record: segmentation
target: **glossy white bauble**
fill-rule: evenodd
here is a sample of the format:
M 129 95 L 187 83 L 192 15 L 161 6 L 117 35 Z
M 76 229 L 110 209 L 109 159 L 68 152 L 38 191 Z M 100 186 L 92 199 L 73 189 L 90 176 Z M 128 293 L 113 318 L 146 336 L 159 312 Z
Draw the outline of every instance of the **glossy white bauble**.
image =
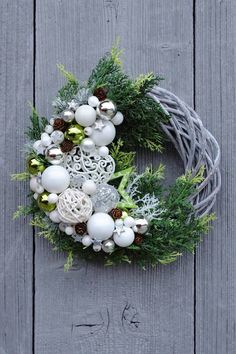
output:
M 134 231 L 130 228 L 126 227 L 123 227 L 122 231 L 118 233 L 116 232 L 114 232 L 113 239 L 116 244 L 121 247 L 126 247 L 130 246 L 133 242 L 135 237 Z
M 92 134 L 93 130 L 91 127 L 85 127 L 84 130 L 85 135 L 90 136 Z
M 65 233 L 70 236 L 71 235 L 74 233 L 74 228 L 70 226 L 67 226 L 65 229 Z
M 52 142 L 50 136 L 46 133 L 42 133 L 41 136 L 41 141 L 42 145 L 46 147 L 52 144 L 50 143 Z
M 88 99 L 88 104 L 92 107 L 97 107 L 99 103 L 99 99 L 95 96 L 90 96 Z
M 124 225 L 127 227 L 132 227 L 136 225 L 134 218 L 133 218 L 129 216 L 125 218 L 124 221 Z
M 54 193 L 52 193 L 48 195 L 48 203 L 53 204 L 57 203 L 58 199 L 58 195 Z
M 90 236 L 89 235 L 85 235 L 82 239 L 82 243 L 85 247 L 89 247 L 93 242 Z
M 42 175 L 42 185 L 47 192 L 52 193 L 60 193 L 67 189 L 69 187 L 70 181 L 70 176 L 66 169 L 64 167 L 60 166 L 51 166 L 47 168 L 46 168 Z
M 80 145 L 82 150 L 85 152 L 89 152 L 88 153 L 93 151 L 95 148 L 95 144 L 93 140 L 89 138 L 84 138 L 86 139 L 83 139 Z
M 90 236 L 92 238 L 100 241 L 105 240 L 112 236 L 112 235 L 114 231 L 114 222 L 113 220 L 108 214 L 104 213 L 96 213 L 92 215 L 88 221 L 87 226 L 88 233 Z
M 122 113 L 121 112 L 117 112 L 116 115 L 111 119 L 113 120 L 111 120 L 114 125 L 119 125 L 123 123 L 124 117 Z
M 36 188 L 36 193 L 40 194 L 44 192 L 44 189 L 42 185 L 38 184 L 38 186 Z
M 109 152 L 109 149 L 105 146 L 101 146 L 98 150 L 98 152 L 100 156 L 104 157 L 108 156 Z
M 95 143 L 98 146 L 105 146 L 111 144 L 114 139 L 116 134 L 116 130 L 113 124 L 109 121 L 103 121 L 103 123 L 104 127 L 100 130 L 101 129 L 94 129 L 92 135 L 91 133 L 91 138 Z
M 58 210 L 52 210 L 54 211 L 50 212 L 49 217 L 51 220 L 52 221 L 55 223 L 60 223 L 61 221 L 60 217 L 57 211 Z
M 91 106 L 87 105 L 82 105 L 76 110 L 75 117 L 76 122 L 82 126 L 85 127 L 91 126 L 95 122 L 96 118 L 96 111 Z
M 84 182 L 82 186 L 82 190 L 85 194 L 92 195 L 96 193 L 96 188 L 97 190 L 95 182 L 92 180 L 88 180 Z

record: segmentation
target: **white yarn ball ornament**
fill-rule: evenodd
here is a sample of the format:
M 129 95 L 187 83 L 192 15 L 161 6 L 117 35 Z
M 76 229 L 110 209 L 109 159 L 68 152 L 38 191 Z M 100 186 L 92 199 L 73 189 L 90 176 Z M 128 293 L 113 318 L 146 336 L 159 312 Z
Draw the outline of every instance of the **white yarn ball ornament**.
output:
M 42 175 L 42 180 L 41 182 L 44 189 L 50 193 L 60 193 L 64 191 L 65 189 L 69 187 L 70 181 L 70 176 L 66 169 L 64 167 L 60 166 L 51 166 L 47 168 L 46 168 Z
M 92 214 L 92 203 L 89 197 L 84 193 L 76 189 L 67 188 L 64 192 L 60 194 L 57 205 L 57 209 L 59 214 L 62 221 L 69 224 L 74 224 L 87 221 Z
M 95 123 L 96 117 L 96 111 L 89 105 L 81 105 L 76 111 L 75 115 L 75 119 L 77 123 L 84 127 L 86 127 L 90 126 Z
M 88 233 L 90 237 L 96 240 L 101 241 L 105 240 L 112 236 L 115 227 L 113 219 L 108 214 L 99 212 L 92 215 L 90 219 L 88 220 L 87 227 Z

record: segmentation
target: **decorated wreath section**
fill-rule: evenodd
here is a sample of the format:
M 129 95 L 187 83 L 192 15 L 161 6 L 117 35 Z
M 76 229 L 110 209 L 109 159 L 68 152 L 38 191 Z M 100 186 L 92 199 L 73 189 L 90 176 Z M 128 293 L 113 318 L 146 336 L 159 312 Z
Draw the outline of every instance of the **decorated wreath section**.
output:
M 67 81 L 59 91 L 53 103 L 54 115 L 48 119 L 38 116 L 36 109 L 32 107 L 31 126 L 27 132 L 28 140 L 25 146 L 26 162 L 26 171 L 12 176 L 16 180 L 28 180 L 30 189 L 30 203 L 26 206 L 20 206 L 14 216 L 32 215 L 31 225 L 36 227 L 39 236 L 46 238 L 53 246 L 53 250 L 67 252 L 66 271 L 72 266 L 74 257 L 88 259 L 101 259 L 107 265 L 136 262 L 141 266 L 170 263 L 185 251 L 193 252 L 202 234 L 208 230 L 209 221 L 214 217 L 211 213 L 202 216 L 196 215 L 191 199 L 204 178 L 204 166 L 198 165 L 198 173 L 192 174 L 191 169 L 177 179 L 173 185 L 168 188 L 163 186 L 164 166 L 154 167 L 149 166 L 140 174 L 135 167 L 135 148 L 142 148 L 161 152 L 166 139 L 161 124 L 168 124 L 170 117 L 160 103 L 156 102 L 149 93 L 159 83 L 160 78 L 151 73 L 132 79 L 124 73 L 120 59 L 120 51 L 115 47 L 100 60 L 86 83 L 81 84 L 71 73 L 66 71 L 62 65 L 58 66 Z

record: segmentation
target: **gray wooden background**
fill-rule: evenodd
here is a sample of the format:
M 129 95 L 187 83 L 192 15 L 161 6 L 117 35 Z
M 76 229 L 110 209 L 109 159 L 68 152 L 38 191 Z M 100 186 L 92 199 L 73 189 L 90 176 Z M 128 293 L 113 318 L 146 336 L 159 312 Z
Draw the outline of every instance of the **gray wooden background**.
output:
M 235 84 L 236 0 L 5 0 L 1 0 L 0 5 L 0 167 L 1 220 L 0 251 L 0 354 L 88 354 L 92 353 L 111 354 L 125 353 L 154 354 L 236 354 L 236 242 L 235 231 L 236 209 L 236 190 L 235 186 L 236 162 Z M 117 36 L 121 37 L 121 45 L 125 50 L 125 68 L 132 75 L 153 70 L 161 74 L 166 78 L 162 85 L 171 90 L 196 108 L 205 124 L 217 138 L 222 148 L 222 164 L 223 184 L 216 208 L 218 219 L 214 224 L 214 229 L 199 247 L 195 256 L 185 255 L 176 263 L 144 272 L 138 268 L 126 266 L 109 269 L 79 261 L 74 270 L 64 274 L 63 267 L 64 255 L 52 253 L 46 241 L 40 239 L 34 240 L 32 230 L 24 219 L 12 223 L 11 216 L 17 205 L 26 202 L 27 185 L 9 182 L 9 173 L 23 170 L 24 162 L 20 151 L 25 139 L 24 131 L 28 124 L 29 110 L 27 100 L 35 102 L 39 112 L 50 117 L 52 100 L 63 81 L 56 68 L 56 63 L 62 63 L 82 80 L 86 79 L 101 55 L 109 49 Z M 149 162 L 165 161 L 167 165 L 168 182 L 182 171 L 181 164 L 172 150 L 168 150 L 162 157 L 139 153 L 139 167 Z

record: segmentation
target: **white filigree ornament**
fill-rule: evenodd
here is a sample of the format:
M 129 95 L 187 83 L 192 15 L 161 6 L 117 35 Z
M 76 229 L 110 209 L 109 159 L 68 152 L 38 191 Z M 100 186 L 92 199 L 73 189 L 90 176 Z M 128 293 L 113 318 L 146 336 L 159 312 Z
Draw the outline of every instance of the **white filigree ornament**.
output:
M 84 222 L 88 220 L 92 214 L 93 206 L 90 198 L 84 193 L 76 189 L 67 188 L 64 192 L 60 194 L 57 205 L 57 210 L 59 215 L 62 222 L 69 224 L 75 224 L 80 222 Z
M 108 182 L 115 171 L 115 163 L 113 159 L 110 155 L 104 156 L 100 156 L 97 150 L 95 150 L 89 153 L 83 152 L 79 146 L 76 146 L 71 152 L 66 155 L 65 160 L 65 166 L 70 176 L 70 186 L 73 188 L 81 188 L 82 184 L 87 180 L 91 180 L 98 184 L 104 183 Z

